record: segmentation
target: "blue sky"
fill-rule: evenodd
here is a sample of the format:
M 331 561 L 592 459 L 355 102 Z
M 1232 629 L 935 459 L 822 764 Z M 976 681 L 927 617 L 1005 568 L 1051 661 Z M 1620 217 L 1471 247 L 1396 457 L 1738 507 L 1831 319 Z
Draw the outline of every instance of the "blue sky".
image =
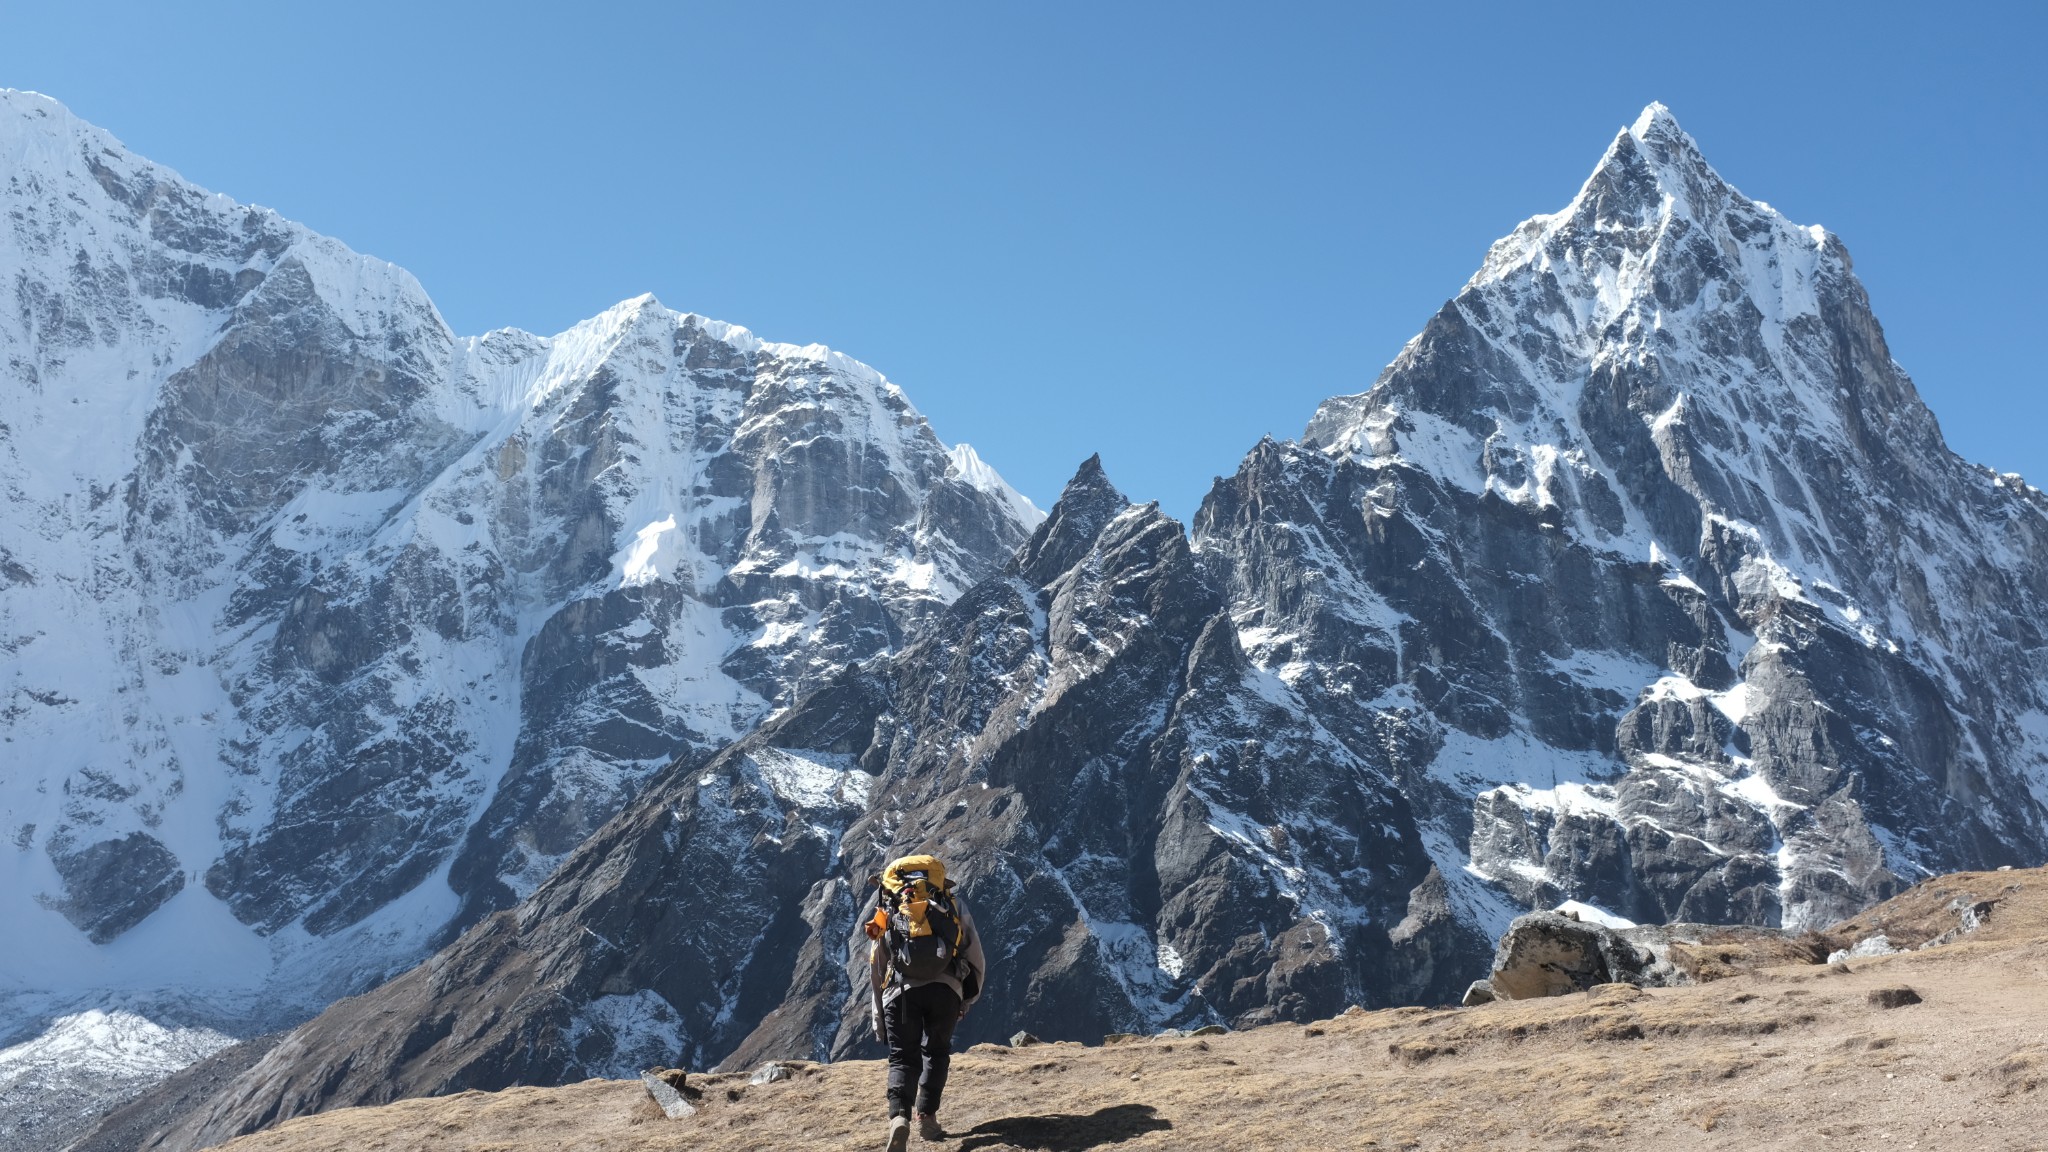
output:
M 1360 391 L 1517 221 L 1566 202 L 1614 133 L 1652 99 L 1667 102 L 1723 174 L 1749 194 L 1844 237 L 1899 358 L 1964 456 L 2048 481 L 2044 154 L 2048 4 L 1577 5 L 709 3 L 24 4 L 0 1 L 0 85 L 44 91 L 191 180 L 283 213 L 416 272 L 459 333 L 512 325 L 550 334 L 640 291 L 783 341 L 830 343 L 900 382 L 947 440 L 967 440 L 1034 500 L 1047 505 L 1080 460 L 1098 450 L 1121 488 L 1183 517 L 1261 435 L 1296 436 L 1324 396 Z

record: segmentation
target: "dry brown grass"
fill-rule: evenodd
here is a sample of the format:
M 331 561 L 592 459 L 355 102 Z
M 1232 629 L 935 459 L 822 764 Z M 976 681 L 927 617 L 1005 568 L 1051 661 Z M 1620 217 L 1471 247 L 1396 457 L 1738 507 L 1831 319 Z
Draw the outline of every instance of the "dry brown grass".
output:
M 2038 873 L 1983 874 L 2014 885 L 1983 932 L 1924 952 L 1853 962 L 1845 975 L 1820 965 L 1776 966 L 1681 990 L 1605 986 L 1580 995 L 1451 1010 L 1355 1012 L 1311 1026 L 1280 1025 L 1209 1039 L 1138 1039 L 1107 1045 L 980 1046 L 957 1057 L 946 1112 L 951 1152 L 1289 1149 L 1294 1152 L 1364 1149 L 1960 1149 L 1977 1152 L 2048 1148 L 2048 898 Z M 231 1152 L 538 1152 L 556 1149 L 717 1152 L 765 1149 L 872 1149 L 882 1147 L 881 1064 L 810 1066 L 788 1081 L 748 1087 L 743 1076 L 691 1077 L 704 1108 L 692 1119 L 666 1121 L 636 1083 L 594 1081 L 562 1088 L 479 1093 L 308 1117 L 230 1144 Z M 1887 1010 L 1869 1001 L 1873 989 L 1911 986 L 1924 1002 Z

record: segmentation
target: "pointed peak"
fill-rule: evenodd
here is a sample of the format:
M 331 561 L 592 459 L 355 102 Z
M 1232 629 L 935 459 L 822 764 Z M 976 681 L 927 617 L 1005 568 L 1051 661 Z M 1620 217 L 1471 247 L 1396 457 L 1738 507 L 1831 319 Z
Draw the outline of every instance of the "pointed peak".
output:
M 1660 102 L 1653 101 L 1643 109 L 1636 121 L 1627 131 L 1636 140 L 1641 141 L 1653 135 L 1684 135 L 1670 109 Z
M 1068 488 L 1080 483 L 1101 484 L 1109 484 L 1099 452 L 1092 455 L 1082 462 L 1073 478 L 1069 481 Z
M 1085 460 L 1065 486 L 1055 506 L 1055 512 L 1062 505 L 1114 506 L 1119 511 L 1131 501 L 1109 480 L 1098 452 Z
M 1624 134 L 1639 145 L 1649 161 L 1659 170 L 1660 181 L 1668 185 L 1696 180 L 1703 176 L 1719 184 L 1719 177 L 1707 163 L 1695 140 L 1684 131 L 1668 107 L 1659 102 L 1651 102 Z
M 1097 453 L 1083 462 L 1029 542 L 1024 547 L 1018 558 L 1020 569 L 1031 579 L 1043 585 L 1082 559 L 1106 525 L 1130 506 L 1130 502 L 1109 480 Z
M 1006 482 L 996 470 L 985 462 L 969 443 L 962 441 L 948 450 L 949 474 L 1002 503 L 1026 530 L 1032 530 L 1045 520 L 1047 514 Z
M 1709 218 L 1739 196 L 1706 161 L 1694 139 L 1681 128 L 1668 106 L 1653 101 L 1630 126 L 1619 130 L 1576 197 L 1563 213 L 1529 222 L 1540 227 L 1547 221 L 1577 218 L 1634 228 L 1672 217 Z

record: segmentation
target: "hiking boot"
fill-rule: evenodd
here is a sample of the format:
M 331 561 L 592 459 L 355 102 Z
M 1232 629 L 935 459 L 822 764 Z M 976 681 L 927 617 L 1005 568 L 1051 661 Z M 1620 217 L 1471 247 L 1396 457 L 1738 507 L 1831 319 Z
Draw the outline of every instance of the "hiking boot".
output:
M 938 1142 L 944 1140 L 946 1135 L 937 1118 L 934 1114 L 920 1111 L 917 1115 L 917 1122 L 920 1139 L 929 1142 Z
M 907 1152 L 910 1134 L 910 1121 L 908 1117 L 897 1116 L 890 1119 L 889 1138 L 886 1152 Z

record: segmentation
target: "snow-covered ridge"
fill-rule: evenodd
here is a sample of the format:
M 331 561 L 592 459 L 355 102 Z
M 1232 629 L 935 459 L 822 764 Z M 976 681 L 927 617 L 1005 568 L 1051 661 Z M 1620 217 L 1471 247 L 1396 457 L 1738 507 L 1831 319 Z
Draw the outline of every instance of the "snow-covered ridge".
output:
M 159 1080 L 232 1044 L 230 1036 L 207 1028 L 164 1028 L 133 1012 L 94 1010 L 58 1018 L 41 1036 L 0 1050 L 0 1149 L 57 1149 L 89 1130 L 98 1117 L 100 1101 L 119 1100 L 124 1094 L 141 1092 Z
M 954 446 L 948 453 L 953 472 L 971 486 L 998 498 L 1015 513 L 1019 521 L 1034 529 L 1045 519 L 1045 513 L 1028 499 L 1009 485 L 996 471 L 982 460 L 970 444 L 963 442 Z

